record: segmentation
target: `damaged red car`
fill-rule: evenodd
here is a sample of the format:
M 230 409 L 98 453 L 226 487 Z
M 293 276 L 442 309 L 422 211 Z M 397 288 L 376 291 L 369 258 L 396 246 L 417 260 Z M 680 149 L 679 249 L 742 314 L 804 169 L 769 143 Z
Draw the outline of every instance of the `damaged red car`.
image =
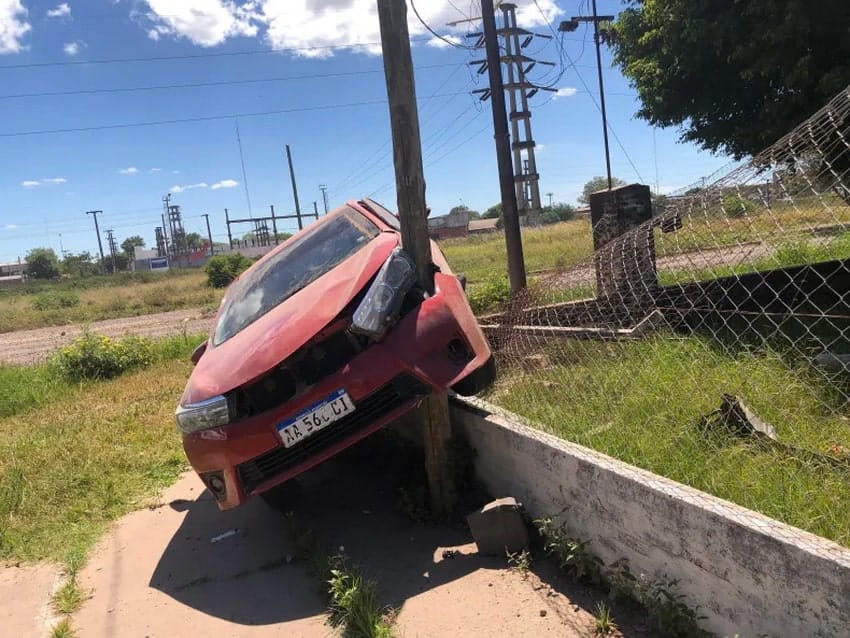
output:
M 231 284 L 212 323 L 208 340 L 192 355 L 195 365 L 175 414 L 188 459 L 222 510 L 235 507 L 251 496 L 268 492 L 395 420 L 431 393 L 451 388 L 463 395 L 475 394 L 491 383 L 496 372 L 489 346 L 469 306 L 461 279 L 453 275 L 439 247 L 431 242 L 435 291 L 429 295 L 417 285 L 413 261 L 402 248 L 397 217 L 368 198 L 338 208 L 267 254 Z

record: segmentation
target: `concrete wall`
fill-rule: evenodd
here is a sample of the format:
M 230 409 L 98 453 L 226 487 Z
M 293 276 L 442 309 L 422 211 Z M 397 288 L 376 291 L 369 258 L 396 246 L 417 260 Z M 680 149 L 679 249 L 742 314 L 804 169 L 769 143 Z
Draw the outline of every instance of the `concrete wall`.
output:
M 476 472 L 494 497 L 515 496 L 532 517 L 558 516 L 576 537 L 590 540 L 593 551 L 608 564 L 619 558 L 628 558 L 633 574 L 679 579 L 679 588 L 692 606 L 699 605 L 704 627 L 722 636 L 831 637 L 850 636 L 850 550 L 728 502 L 522 425 L 517 416 L 499 412 L 483 401 L 452 400 L 452 422 L 477 451 Z

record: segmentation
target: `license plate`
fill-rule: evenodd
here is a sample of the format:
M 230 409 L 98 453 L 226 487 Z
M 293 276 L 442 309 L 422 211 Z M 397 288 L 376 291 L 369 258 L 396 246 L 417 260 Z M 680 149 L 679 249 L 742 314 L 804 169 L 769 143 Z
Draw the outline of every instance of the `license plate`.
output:
M 288 448 L 320 431 L 339 419 L 355 410 L 354 403 L 343 388 L 335 392 L 325 399 L 312 405 L 298 415 L 278 424 L 277 429 L 284 446 Z

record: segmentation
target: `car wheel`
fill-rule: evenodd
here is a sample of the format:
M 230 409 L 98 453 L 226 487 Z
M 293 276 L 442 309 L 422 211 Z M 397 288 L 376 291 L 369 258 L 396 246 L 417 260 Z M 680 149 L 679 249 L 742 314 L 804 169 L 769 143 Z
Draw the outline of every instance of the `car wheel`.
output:
M 270 507 L 277 510 L 284 511 L 288 510 L 298 503 L 302 492 L 301 485 L 294 479 L 292 479 L 261 493 L 260 496 L 265 502 Z
M 492 355 L 485 364 L 451 387 L 453 391 L 462 396 L 472 396 L 479 393 L 491 385 L 494 381 L 496 377 L 496 366 L 494 357 Z

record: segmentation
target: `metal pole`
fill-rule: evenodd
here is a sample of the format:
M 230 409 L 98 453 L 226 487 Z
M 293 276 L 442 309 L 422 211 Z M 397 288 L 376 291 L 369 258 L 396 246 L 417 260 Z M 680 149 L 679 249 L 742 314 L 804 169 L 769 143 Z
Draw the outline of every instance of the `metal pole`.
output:
M 513 170 L 511 163 L 511 152 L 506 113 L 499 46 L 497 36 L 495 14 L 492 0 L 482 0 L 481 5 L 489 75 L 490 92 L 499 177 L 511 293 L 515 294 L 526 287 L 526 279 Z
M 99 251 L 101 259 L 101 271 L 104 272 L 104 254 L 102 246 L 102 242 L 99 230 L 98 223 L 97 215 L 102 213 L 104 211 L 98 210 L 93 211 L 87 211 L 86 214 L 89 215 L 93 215 L 94 219 L 94 223 L 96 231 L 98 242 Z
M 316 201 L 313 201 L 314 215 L 316 220 L 318 220 L 319 216 L 318 208 L 317 203 Z
M 327 193 L 327 185 L 319 185 L 319 189 L 320 189 L 322 193 L 324 209 L 324 213 L 327 214 L 329 210 L 329 205 Z
M 210 256 L 213 256 L 214 254 L 213 242 L 209 220 L 209 214 L 204 214 L 201 216 L 205 217 L 206 225 L 208 234 L 208 238 L 210 246 Z
M 303 228 L 300 206 L 295 178 L 295 177 L 290 147 L 287 143 L 286 147 L 286 151 L 294 199 L 299 231 Z
M 233 248 L 233 241 L 232 237 L 230 224 L 228 210 L 226 207 L 224 210 L 225 213 L 227 230 L 229 245 L 230 250 L 234 249 Z
M 600 98 L 601 112 L 603 124 L 603 134 L 608 186 L 608 190 L 612 190 L 612 180 L 609 149 L 607 120 L 601 58 L 599 30 L 598 27 L 599 23 L 596 0 L 592 0 L 592 5 L 594 29 L 594 37 L 596 53 Z
M 274 205 L 270 205 L 270 209 L 273 227 L 275 245 L 279 244 L 275 213 L 274 209 Z

